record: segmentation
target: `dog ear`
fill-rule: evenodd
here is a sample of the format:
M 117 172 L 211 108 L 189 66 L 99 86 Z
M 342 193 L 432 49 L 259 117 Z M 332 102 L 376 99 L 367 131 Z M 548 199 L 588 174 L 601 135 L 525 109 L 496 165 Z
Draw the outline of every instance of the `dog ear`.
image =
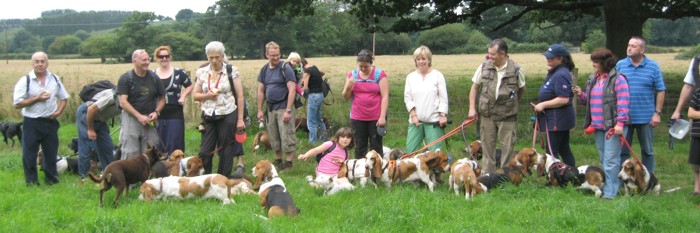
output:
M 638 187 L 638 191 L 641 192 L 645 190 L 646 190 L 646 182 L 644 178 L 645 177 L 644 168 L 641 162 L 637 160 L 634 161 L 636 161 L 634 165 L 634 174 L 636 183 Z
M 337 177 L 340 178 L 345 178 L 348 172 L 347 161 L 346 159 L 346 161 L 342 163 Z
M 381 178 L 382 170 L 381 166 L 382 166 L 381 158 L 375 152 L 371 158 L 373 161 L 374 159 L 372 172 L 376 179 L 377 178 Z

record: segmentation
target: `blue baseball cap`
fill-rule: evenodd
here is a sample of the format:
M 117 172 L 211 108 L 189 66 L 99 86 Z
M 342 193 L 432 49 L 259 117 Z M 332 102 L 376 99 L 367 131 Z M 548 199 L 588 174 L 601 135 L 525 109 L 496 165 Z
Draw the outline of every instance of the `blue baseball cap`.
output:
M 555 57 L 562 57 L 570 55 L 566 47 L 560 44 L 552 44 L 544 54 L 544 56 L 548 59 L 554 58 Z

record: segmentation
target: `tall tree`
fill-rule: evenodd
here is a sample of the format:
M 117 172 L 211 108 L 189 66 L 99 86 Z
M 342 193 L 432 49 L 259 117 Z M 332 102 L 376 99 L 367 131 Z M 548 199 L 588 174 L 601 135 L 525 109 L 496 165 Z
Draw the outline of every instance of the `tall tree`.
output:
M 530 17 L 536 22 L 549 21 L 555 23 L 579 20 L 586 15 L 605 18 L 606 46 L 620 57 L 625 57 L 625 50 L 629 37 L 642 34 L 643 23 L 648 19 L 655 18 L 676 19 L 688 16 L 700 16 L 700 1 L 694 0 L 663 0 L 651 1 L 629 0 L 491 0 L 484 1 L 454 0 L 416 0 L 412 1 L 364 0 L 340 0 L 350 5 L 349 12 L 356 16 L 360 24 L 369 31 L 385 30 L 397 32 L 406 32 L 424 30 L 455 22 L 470 21 L 477 24 L 482 20 L 482 14 L 492 8 L 511 6 L 519 6 L 523 8 L 512 17 L 491 30 L 497 30 L 504 26 L 514 22 L 531 12 L 537 17 Z M 276 8 L 269 7 L 265 10 L 252 8 L 242 12 L 252 15 L 256 19 L 263 19 L 275 15 Z M 279 7 L 309 7 L 308 0 L 289 0 Z M 379 23 L 382 19 L 399 17 L 390 27 L 384 28 Z M 248 5 L 267 6 L 267 0 L 247 0 Z M 415 12 L 426 10 L 431 13 L 426 17 L 414 17 Z

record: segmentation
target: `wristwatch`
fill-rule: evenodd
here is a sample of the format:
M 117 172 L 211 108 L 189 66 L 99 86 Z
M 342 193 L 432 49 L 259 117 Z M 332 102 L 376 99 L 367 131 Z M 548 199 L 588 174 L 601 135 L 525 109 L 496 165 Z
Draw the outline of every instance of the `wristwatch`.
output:
M 655 113 L 661 115 L 661 111 L 655 110 Z
M 288 113 L 292 113 L 292 109 L 286 109 L 287 114 Z

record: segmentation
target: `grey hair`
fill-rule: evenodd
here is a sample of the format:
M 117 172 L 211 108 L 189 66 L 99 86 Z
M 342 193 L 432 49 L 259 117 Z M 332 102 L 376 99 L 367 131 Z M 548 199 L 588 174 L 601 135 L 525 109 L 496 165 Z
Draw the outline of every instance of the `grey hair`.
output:
M 132 54 L 132 61 L 136 59 L 139 54 L 144 53 L 148 54 L 146 50 L 144 49 L 139 49 L 135 50 Z
M 31 60 L 33 60 L 38 56 L 43 55 L 48 61 L 48 56 L 45 52 L 41 51 L 37 51 L 39 52 L 35 52 L 33 55 L 32 53 Z
M 222 42 L 216 41 L 211 41 L 213 42 L 209 42 L 205 47 L 205 52 L 208 56 L 211 52 L 217 52 L 223 56 L 225 57 L 225 48 Z

